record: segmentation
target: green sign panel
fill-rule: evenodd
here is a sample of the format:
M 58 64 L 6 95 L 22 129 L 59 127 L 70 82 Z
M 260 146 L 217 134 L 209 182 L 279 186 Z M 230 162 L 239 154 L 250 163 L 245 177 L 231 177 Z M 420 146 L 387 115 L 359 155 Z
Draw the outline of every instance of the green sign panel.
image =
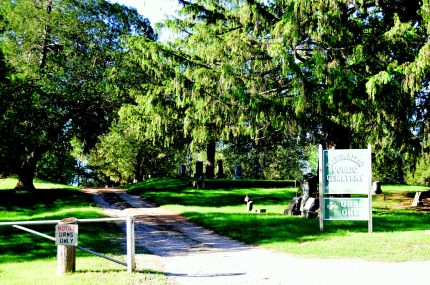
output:
M 368 198 L 324 198 L 324 220 L 369 220 L 369 202 Z
M 368 194 L 371 181 L 371 153 L 369 149 L 335 149 L 331 150 L 324 150 L 322 159 L 323 161 L 323 176 L 324 194 Z

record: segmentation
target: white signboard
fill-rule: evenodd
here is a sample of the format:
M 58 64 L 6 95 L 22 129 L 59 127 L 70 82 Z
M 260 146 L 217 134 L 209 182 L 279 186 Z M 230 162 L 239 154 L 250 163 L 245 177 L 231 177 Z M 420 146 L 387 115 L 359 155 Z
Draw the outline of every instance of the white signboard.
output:
M 78 242 L 78 225 L 76 224 L 58 224 L 60 225 L 56 225 L 55 231 L 56 241 L 56 245 L 62 245 L 77 246 Z
M 371 181 L 371 154 L 370 149 L 335 149 L 331 150 L 323 150 L 323 176 L 324 194 L 368 194 Z
M 373 225 L 372 218 L 372 201 L 371 182 L 372 178 L 371 157 L 371 149 L 370 144 L 367 149 L 337 149 L 323 150 L 320 144 L 319 151 L 319 177 L 320 189 L 319 193 L 320 201 L 320 230 L 323 231 L 324 227 L 324 220 L 368 220 L 368 231 L 372 232 Z M 343 193 L 351 196 L 349 197 L 342 197 Z M 359 197 L 364 195 L 368 197 Z

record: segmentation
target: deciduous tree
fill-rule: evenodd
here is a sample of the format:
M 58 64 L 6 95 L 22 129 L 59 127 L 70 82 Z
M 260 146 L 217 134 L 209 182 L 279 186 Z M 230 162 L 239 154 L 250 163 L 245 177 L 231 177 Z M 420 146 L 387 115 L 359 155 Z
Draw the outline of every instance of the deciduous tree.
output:
M 154 35 L 148 21 L 134 10 L 102 0 L 44 0 L 40 1 L 26 0 L 13 1 L 0 0 L 0 14 L 3 19 L 4 32 L 0 38 L 0 46 L 10 70 L 7 76 L 9 82 L 0 99 L 1 108 L 0 129 L 2 136 L 0 147 L 2 162 L 0 168 L 1 173 L 15 174 L 19 176 L 18 188 L 33 188 L 33 179 L 37 164 L 43 154 L 59 145 L 67 143 L 75 136 L 85 142 L 89 148 L 95 143 L 99 134 L 106 131 L 120 106 L 130 98 L 126 86 L 138 84 L 135 79 L 131 80 L 127 71 L 134 70 L 127 59 L 127 50 L 123 45 L 123 37 L 127 35 L 136 35 L 153 39 Z

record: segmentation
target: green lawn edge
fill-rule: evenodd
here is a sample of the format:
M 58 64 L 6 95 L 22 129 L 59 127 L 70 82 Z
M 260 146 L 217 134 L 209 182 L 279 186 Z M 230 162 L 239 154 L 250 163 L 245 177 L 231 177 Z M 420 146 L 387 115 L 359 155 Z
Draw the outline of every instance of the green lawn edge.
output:
M 368 233 L 367 221 L 325 221 L 325 232 L 319 232 L 319 219 L 307 219 L 283 214 L 292 198 L 297 195 L 298 187 L 270 188 L 223 188 L 197 189 L 192 187 L 192 180 L 188 179 L 156 178 L 124 187 L 131 193 L 139 195 L 161 206 L 175 211 L 195 222 L 218 233 L 246 243 L 289 254 L 318 258 L 347 258 L 364 260 L 396 262 L 407 261 L 430 261 L 430 235 L 425 232 L 430 229 L 430 212 L 408 207 L 416 191 L 427 191 L 427 187 L 400 185 L 382 185 L 383 195 L 373 195 L 373 233 Z M 266 209 L 266 214 L 249 213 L 245 211 L 246 206 L 243 200 L 246 194 L 254 201 L 254 209 Z
M 126 267 L 78 250 L 76 264 L 76 272 L 63 276 L 56 276 L 56 247 L 54 242 L 32 234 L 10 227 L 0 226 L 0 284 L 98 284 L 102 285 L 131 284 L 167 284 L 167 279 L 163 272 L 145 269 L 132 273 L 127 273 Z M 104 217 L 100 208 L 95 205 L 90 196 L 84 193 L 78 188 L 60 184 L 56 184 L 41 180 L 35 180 L 36 190 L 31 191 L 21 190 L 17 191 L 13 189 L 17 178 L 8 178 L 0 180 L 0 222 L 31 220 L 59 220 L 67 217 L 86 218 L 95 218 Z M 115 223 L 93 223 L 79 225 L 79 245 L 117 259 L 125 261 L 125 246 L 120 241 L 125 235 Z M 54 237 L 54 225 L 39 225 L 27 227 Z

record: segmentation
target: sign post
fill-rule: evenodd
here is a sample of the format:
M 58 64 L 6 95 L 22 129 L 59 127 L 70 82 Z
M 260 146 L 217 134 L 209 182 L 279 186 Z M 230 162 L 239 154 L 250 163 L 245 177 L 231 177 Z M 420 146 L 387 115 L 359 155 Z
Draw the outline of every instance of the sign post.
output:
M 55 236 L 57 247 L 57 275 L 62 275 L 68 273 L 75 272 L 76 264 L 76 248 L 78 241 L 78 230 L 77 219 L 72 217 L 73 218 L 67 218 L 62 220 L 56 225 Z
M 324 217 L 323 212 L 325 208 L 324 199 L 324 194 L 322 189 L 325 189 L 324 185 L 323 168 L 323 150 L 322 145 L 319 145 L 318 171 L 319 183 L 320 187 L 319 191 L 320 211 L 319 215 L 320 225 L 320 231 L 322 232 L 324 229 Z
M 320 230 L 323 231 L 324 227 L 324 220 L 368 220 L 368 231 L 372 233 L 372 217 L 371 158 L 371 149 L 369 145 L 367 149 L 341 149 L 323 150 L 320 144 L 319 151 L 319 166 L 320 188 Z M 343 195 L 350 195 L 352 194 L 359 197 L 343 197 Z M 367 195 L 367 197 L 362 197 L 363 195 Z

